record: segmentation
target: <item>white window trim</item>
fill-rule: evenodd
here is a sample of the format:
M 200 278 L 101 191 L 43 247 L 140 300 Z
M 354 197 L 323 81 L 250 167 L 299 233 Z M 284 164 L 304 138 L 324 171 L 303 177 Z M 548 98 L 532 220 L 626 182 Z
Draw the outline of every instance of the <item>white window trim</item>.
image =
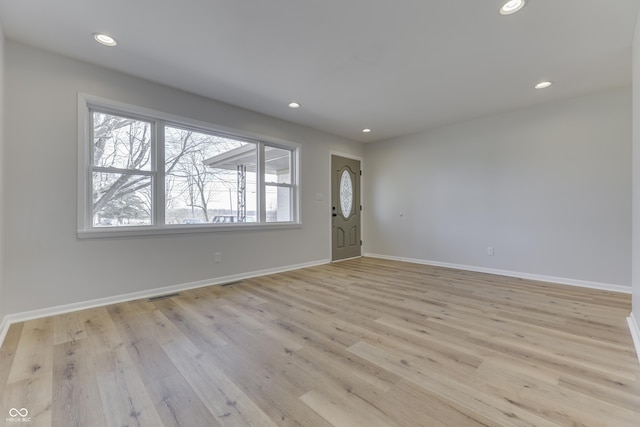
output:
M 77 189 L 77 238 L 141 236 L 172 234 L 184 234 L 210 232 L 224 232 L 242 230 L 254 230 L 300 228 L 302 224 L 300 204 L 301 184 L 299 169 L 301 154 L 301 144 L 192 119 L 107 99 L 83 93 L 78 93 L 78 102 Z M 208 132 L 224 134 L 258 143 L 258 163 L 262 162 L 265 145 L 291 150 L 292 156 L 292 168 L 291 173 L 293 184 L 277 184 L 292 188 L 292 213 L 294 220 L 289 222 L 265 222 L 266 212 L 262 202 L 265 196 L 265 188 L 275 184 L 264 182 L 263 177 L 258 177 L 257 223 L 166 225 L 164 221 L 164 166 L 157 164 L 164 156 L 164 145 L 155 143 L 152 149 L 153 167 L 147 174 L 155 176 L 155 184 L 152 189 L 154 193 L 153 220 L 155 225 L 138 227 L 134 226 L 107 228 L 93 228 L 91 198 L 89 193 L 91 164 L 90 127 L 90 108 L 106 112 L 129 115 L 146 120 L 160 121 L 166 124 L 192 128 Z M 156 137 L 163 141 L 163 126 L 157 126 L 154 132 Z

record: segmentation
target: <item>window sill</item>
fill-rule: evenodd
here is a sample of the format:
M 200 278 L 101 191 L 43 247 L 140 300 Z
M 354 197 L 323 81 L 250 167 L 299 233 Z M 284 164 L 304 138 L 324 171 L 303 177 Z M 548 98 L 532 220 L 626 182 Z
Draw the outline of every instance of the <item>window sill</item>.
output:
M 187 234 L 210 233 L 233 231 L 258 231 L 301 228 L 303 223 L 295 222 L 287 222 L 285 223 L 242 224 L 206 225 L 181 225 L 157 227 L 133 227 L 108 228 L 85 230 L 77 230 L 77 237 L 80 239 L 105 238 L 142 236 L 172 235 Z

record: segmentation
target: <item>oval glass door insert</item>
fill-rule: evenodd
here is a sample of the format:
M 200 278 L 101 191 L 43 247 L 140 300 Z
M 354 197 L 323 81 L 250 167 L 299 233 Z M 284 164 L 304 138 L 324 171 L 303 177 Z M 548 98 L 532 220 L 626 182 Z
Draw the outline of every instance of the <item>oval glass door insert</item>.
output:
M 342 216 L 346 219 L 350 216 L 352 211 L 353 205 L 353 185 L 351 176 L 347 170 L 344 170 L 341 176 L 340 183 L 340 203 Z

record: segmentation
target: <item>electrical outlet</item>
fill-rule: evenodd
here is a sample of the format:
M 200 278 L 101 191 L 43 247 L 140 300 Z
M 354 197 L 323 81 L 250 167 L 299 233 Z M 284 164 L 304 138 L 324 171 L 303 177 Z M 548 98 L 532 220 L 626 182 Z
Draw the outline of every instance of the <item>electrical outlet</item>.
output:
M 221 261 L 221 254 L 220 252 L 216 252 L 215 254 L 214 252 L 214 262 L 216 263 L 220 263 Z
M 487 255 L 490 256 L 494 256 L 494 248 L 490 246 L 488 247 L 487 248 Z

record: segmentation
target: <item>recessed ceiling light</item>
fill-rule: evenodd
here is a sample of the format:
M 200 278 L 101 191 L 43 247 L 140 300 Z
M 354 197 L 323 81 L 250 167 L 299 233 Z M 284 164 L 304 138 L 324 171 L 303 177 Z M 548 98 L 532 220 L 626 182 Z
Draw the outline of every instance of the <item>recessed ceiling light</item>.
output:
M 117 41 L 111 36 L 107 34 L 101 33 L 94 33 L 93 36 L 95 40 L 99 43 L 103 45 L 112 47 L 117 45 Z
M 288 105 L 289 108 L 295 109 L 300 108 L 301 105 L 297 102 L 290 102 Z
M 525 0 L 509 0 L 501 7 L 499 11 L 501 15 L 510 15 L 515 13 L 521 10 L 525 5 Z
M 364 133 L 371 133 L 372 131 L 371 129 L 367 128 L 366 128 L 361 131 Z
M 544 89 L 549 87 L 554 83 L 550 81 L 543 81 L 538 83 L 534 86 L 535 88 L 536 89 Z

